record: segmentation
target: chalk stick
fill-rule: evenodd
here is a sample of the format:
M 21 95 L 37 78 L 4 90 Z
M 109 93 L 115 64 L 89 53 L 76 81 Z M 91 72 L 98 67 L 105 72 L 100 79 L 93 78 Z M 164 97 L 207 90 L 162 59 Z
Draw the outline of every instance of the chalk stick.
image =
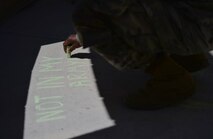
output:
M 69 47 L 68 45 L 66 52 L 67 54 L 67 58 L 71 58 L 71 52 L 69 52 L 70 45 Z M 71 45 L 71 47 L 72 47 L 72 46 Z

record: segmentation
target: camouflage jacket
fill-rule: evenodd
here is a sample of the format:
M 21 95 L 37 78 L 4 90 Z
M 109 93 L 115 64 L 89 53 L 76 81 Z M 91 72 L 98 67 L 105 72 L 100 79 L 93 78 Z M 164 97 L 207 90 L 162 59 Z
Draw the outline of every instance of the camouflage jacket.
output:
M 118 38 L 124 41 L 125 43 L 142 51 L 149 53 L 155 53 L 161 51 L 165 51 L 178 54 L 192 54 L 204 51 L 208 51 L 213 49 L 213 0 L 141 0 L 92 0 L 94 1 L 87 0 L 76 9 L 73 15 L 73 20 L 78 35 L 82 44 L 85 47 L 103 44 Z

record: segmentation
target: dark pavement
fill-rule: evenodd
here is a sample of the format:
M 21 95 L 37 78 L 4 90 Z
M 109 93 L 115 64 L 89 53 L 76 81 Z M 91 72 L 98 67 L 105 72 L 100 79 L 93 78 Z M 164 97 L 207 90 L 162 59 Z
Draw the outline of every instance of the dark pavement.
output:
M 179 106 L 155 111 L 136 111 L 125 108 L 122 103 L 122 97 L 136 86 L 141 86 L 147 78 L 144 74 L 138 71 L 134 72 L 130 71 L 120 72 L 113 68 L 96 54 L 93 51 L 90 55 L 97 84 L 100 94 L 104 99 L 104 103 L 111 118 L 115 120 L 116 126 L 84 135 L 76 137 L 76 139 L 116 139 L 120 138 L 127 139 L 213 139 L 213 88 L 212 84 L 213 80 L 213 59 L 210 52 L 209 58 L 210 62 L 210 67 L 194 75 L 199 85 L 196 94 L 189 100 Z M 69 0 L 37 0 L 26 8 L 9 18 L 0 24 L 0 28 L 1 76 L 1 99 L 0 128 L 1 130 L 0 139 L 22 139 L 24 130 L 25 118 L 25 107 L 30 83 L 31 73 L 40 49 L 42 45 L 50 44 L 63 41 L 69 34 L 74 33 L 71 18 L 71 13 L 74 6 Z

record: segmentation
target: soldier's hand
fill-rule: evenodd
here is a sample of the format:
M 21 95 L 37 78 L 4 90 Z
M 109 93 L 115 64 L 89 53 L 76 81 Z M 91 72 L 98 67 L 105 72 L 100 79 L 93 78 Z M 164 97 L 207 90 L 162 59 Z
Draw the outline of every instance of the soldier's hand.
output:
M 64 51 L 65 53 L 69 53 L 69 54 L 74 50 L 77 48 L 81 47 L 81 46 L 76 37 L 76 34 L 74 34 L 70 35 L 64 42 L 63 45 Z

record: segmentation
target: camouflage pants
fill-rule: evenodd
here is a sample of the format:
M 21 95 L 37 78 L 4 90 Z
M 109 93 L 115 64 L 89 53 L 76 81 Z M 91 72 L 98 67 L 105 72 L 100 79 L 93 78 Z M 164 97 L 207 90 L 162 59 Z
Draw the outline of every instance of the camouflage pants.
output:
M 213 49 L 213 33 L 212 29 L 213 9 L 213 2 L 210 0 L 206 0 L 206 2 L 191 2 L 190 0 L 186 2 L 182 1 L 169 2 L 157 0 L 146 1 L 138 0 L 98 0 L 94 1 L 82 1 L 73 13 L 73 21 L 77 33 L 83 46 L 86 47 L 90 47 L 106 59 L 106 60 L 119 69 L 133 68 L 133 69 L 146 67 L 150 61 L 156 54 L 161 52 L 180 55 L 188 55 L 206 52 Z

